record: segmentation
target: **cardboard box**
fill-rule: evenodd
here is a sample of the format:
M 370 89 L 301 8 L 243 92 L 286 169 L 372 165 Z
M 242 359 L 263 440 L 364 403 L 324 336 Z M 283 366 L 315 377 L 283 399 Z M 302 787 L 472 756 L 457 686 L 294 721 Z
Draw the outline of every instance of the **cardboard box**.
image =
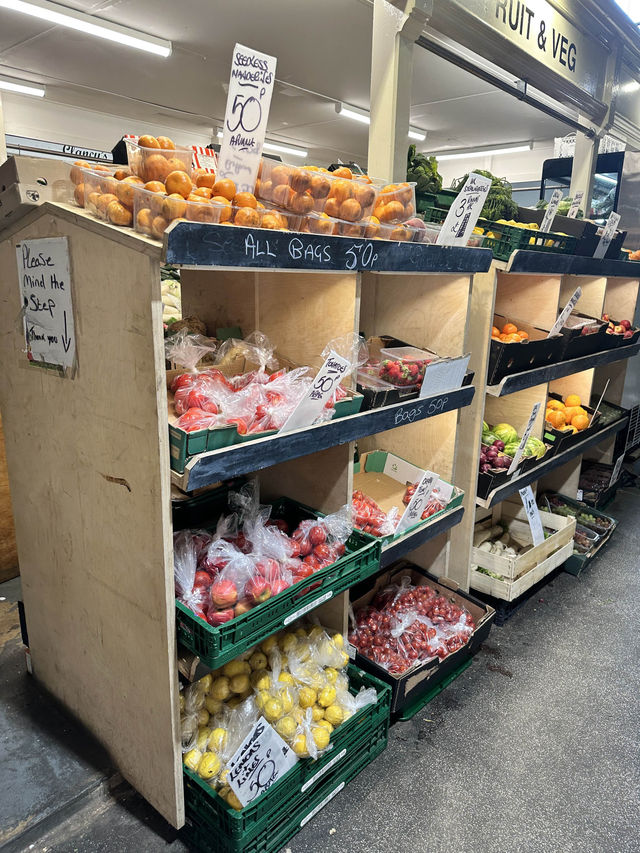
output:
M 37 184 L 29 184 L 15 183 L 8 187 L 5 191 L 0 193 L 0 230 L 9 226 L 12 222 L 16 221 L 34 207 L 46 201 L 68 202 L 71 194 L 70 182 L 66 181 L 63 186 L 58 182 L 53 186 L 44 186 Z
M 377 576 L 368 590 L 351 602 L 354 610 L 367 606 L 373 599 L 378 591 L 391 584 L 399 584 L 402 576 L 409 575 L 413 584 L 417 586 L 429 585 L 452 602 L 467 609 L 474 618 L 475 628 L 466 645 L 440 661 L 437 657 L 419 664 L 400 675 L 391 674 L 381 666 L 357 652 L 353 646 L 349 647 L 350 655 L 354 655 L 356 664 L 392 687 L 391 713 L 397 713 L 417 701 L 473 655 L 487 638 L 495 615 L 495 610 L 489 605 L 460 590 L 457 584 L 449 578 L 437 577 L 407 561 L 401 561 L 382 574 Z
M 418 483 L 424 474 L 424 470 L 394 454 L 383 450 L 376 450 L 362 454 L 358 463 L 354 465 L 353 489 L 361 491 L 376 502 L 387 515 L 395 507 L 399 510 L 399 519 L 406 509 L 403 499 L 407 486 Z M 403 532 L 399 536 L 415 531 L 418 527 L 428 524 L 442 513 L 461 504 L 464 496 L 463 491 L 439 478 L 434 484 L 434 488 L 439 488 L 447 503 L 444 509 L 413 525 Z M 392 541 L 398 537 L 397 533 L 384 537 L 385 541 Z
M 8 158 L 0 167 L 0 193 L 4 192 L 12 185 L 18 183 L 31 186 L 38 186 L 42 195 L 42 200 L 61 200 L 58 198 L 46 197 L 47 188 L 59 195 L 60 190 L 68 190 L 70 181 L 70 172 L 71 164 L 65 161 L 46 158 L 38 158 L 21 155 L 16 155 Z
M 542 330 L 523 321 L 512 317 L 506 318 L 501 315 L 495 314 L 493 324 L 501 330 L 508 321 L 515 324 L 519 330 L 529 333 L 529 340 L 520 342 L 506 343 L 492 339 L 491 344 L 488 371 L 487 384 L 491 385 L 499 383 L 505 376 L 523 372 L 532 368 L 545 366 L 560 360 L 565 341 L 561 335 L 557 335 L 552 338 L 547 338 L 548 331 Z

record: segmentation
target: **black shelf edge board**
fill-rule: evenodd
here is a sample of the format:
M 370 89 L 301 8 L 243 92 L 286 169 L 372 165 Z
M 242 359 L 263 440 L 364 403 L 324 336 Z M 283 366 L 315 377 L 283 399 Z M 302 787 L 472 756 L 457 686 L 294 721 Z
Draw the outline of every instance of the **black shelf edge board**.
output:
M 334 420 L 327 423 L 280 435 L 276 435 L 204 453 L 195 457 L 183 474 L 171 473 L 174 483 L 185 490 L 191 491 L 245 473 L 253 472 L 289 460 L 314 453 L 370 435 L 468 406 L 472 401 L 475 391 L 474 386 L 466 386 L 422 399 L 418 398 Z
M 559 378 L 592 368 L 630 358 L 640 353 L 640 341 L 630 346 L 623 346 L 577 358 L 507 376 L 498 384 L 486 387 L 486 393 L 492 396 L 503 396 Z
M 445 532 L 460 523 L 464 514 L 464 507 L 460 506 L 452 510 L 420 529 L 408 534 L 396 541 L 392 541 L 383 547 L 380 564 L 381 569 L 387 567 L 394 562 L 422 545 L 428 541 Z
M 312 270 L 317 271 L 437 273 L 445 274 L 487 272 L 493 258 L 489 249 L 438 246 L 429 244 L 394 242 L 364 238 L 360 239 L 304 233 L 257 229 L 203 223 L 177 222 L 166 233 L 164 239 L 164 259 L 166 263 L 192 267 L 259 268 L 278 270 Z
M 506 483 L 489 494 L 488 499 L 476 498 L 476 504 L 484 508 L 490 508 L 503 501 L 512 494 L 536 481 L 549 472 L 567 463 L 577 456 L 582 454 L 585 450 L 613 436 L 627 425 L 628 417 L 624 417 L 564 451 L 559 453 L 522 475 Z
M 594 276 L 640 278 L 640 263 L 607 258 L 599 259 L 583 256 L 531 251 L 527 250 L 517 250 L 511 257 L 507 267 L 507 272 L 525 274 L 560 274 Z

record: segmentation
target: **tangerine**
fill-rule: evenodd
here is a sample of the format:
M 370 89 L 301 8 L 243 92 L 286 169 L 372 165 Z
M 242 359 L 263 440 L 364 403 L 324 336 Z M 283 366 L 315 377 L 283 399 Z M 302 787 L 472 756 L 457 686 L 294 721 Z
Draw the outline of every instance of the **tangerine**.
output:
M 199 188 L 206 187 L 212 189 L 214 188 L 216 182 L 216 178 L 215 174 L 208 172 L 204 172 L 201 174 L 193 175 L 196 179 L 196 186 Z
M 74 189 L 74 199 L 76 203 L 79 207 L 84 207 L 85 185 L 84 183 L 77 183 Z
M 329 197 L 335 199 L 340 203 L 352 197 L 353 193 L 352 187 L 348 180 L 335 180 L 332 184 Z
M 141 176 L 146 182 L 155 180 L 164 182 L 167 176 L 172 170 L 169 166 L 169 161 L 161 154 L 153 154 L 145 157 L 141 170 Z
M 332 233 L 333 229 L 333 223 L 326 213 L 322 213 L 317 217 L 311 217 L 308 221 L 308 227 L 310 232 L 314 233 L 327 235 Z
M 271 195 L 272 200 L 277 204 L 284 207 L 288 207 L 290 199 L 294 194 L 287 183 L 274 185 Z
M 491 332 L 491 336 L 494 337 L 498 337 L 501 333 L 499 329 L 495 326 L 493 326 Z
M 189 196 L 193 188 L 193 185 L 189 176 L 185 171 L 173 171 L 168 174 L 165 181 L 166 190 L 169 195 L 179 193 L 185 200 Z
M 371 216 L 368 224 L 365 231 L 365 237 L 370 238 L 375 238 L 379 232 L 380 226 L 380 222 L 375 216 Z
M 391 223 L 403 218 L 404 214 L 404 207 L 400 201 L 391 201 L 384 206 L 381 212 L 381 221 Z
M 157 138 L 151 135 L 144 135 L 138 138 L 138 144 L 140 147 L 147 148 L 159 149 L 161 147 L 159 142 Z
M 218 221 L 218 212 L 216 208 L 209 204 L 199 196 L 189 197 L 188 201 L 202 203 L 196 203 L 188 204 L 187 209 L 187 219 L 197 222 L 206 223 L 214 223 Z
M 150 235 L 153 218 L 153 214 L 149 208 L 143 208 L 138 211 L 136 218 L 136 230 L 139 230 Z
M 333 198 L 328 198 L 325 204 L 324 212 L 330 217 L 337 218 L 339 213 L 340 207 L 340 203 L 337 199 Z
M 70 177 L 73 183 L 77 184 L 81 183 L 84 179 L 82 172 L 83 169 L 91 169 L 91 165 L 87 162 L 83 161 L 75 161 L 73 166 L 70 171 Z
M 115 180 L 120 181 L 127 177 L 131 176 L 131 172 L 128 168 L 120 167 L 115 171 L 113 176 Z
M 362 218 L 362 208 L 359 202 L 353 197 L 342 202 L 339 209 L 339 218 L 340 218 L 349 222 L 355 222 Z
M 565 404 L 561 401 L 554 398 L 550 398 L 547 402 L 547 409 L 561 410 L 565 409 Z
M 242 207 L 237 210 L 234 219 L 234 224 L 247 227 L 257 227 L 260 223 L 260 215 L 253 207 Z
M 399 187 L 395 184 L 390 184 L 385 186 L 384 186 L 381 191 L 381 195 L 386 195 L 395 193 Z
M 228 199 L 222 196 L 215 196 L 211 198 L 211 203 L 214 210 L 215 217 L 214 221 L 223 224 L 229 221 L 232 215 L 232 207 Z
M 261 226 L 263 228 L 271 230 L 281 230 L 281 223 L 279 218 L 276 214 L 272 213 L 267 213 L 262 217 Z
M 581 407 L 581 399 L 578 395 L 574 394 L 569 394 L 565 399 L 565 405 L 568 407 Z
M 192 191 L 191 195 L 209 200 L 212 196 L 212 189 L 208 187 L 199 187 Z
M 234 182 L 228 178 L 224 178 L 216 181 L 213 187 L 214 196 L 221 196 L 230 201 L 233 199 L 236 194 L 236 187 Z
M 151 192 L 165 194 L 167 190 L 163 182 L 157 181 L 150 181 L 144 184 L 144 189 Z
M 115 185 L 115 193 L 121 203 L 129 208 L 133 208 L 135 187 L 138 186 L 142 186 L 142 180 L 136 177 L 128 177 Z
M 362 228 L 360 225 L 347 223 L 342 223 L 340 227 L 339 233 L 343 236 L 357 238 L 362 236 Z
M 314 175 L 311 179 L 309 190 L 314 199 L 326 198 L 329 194 L 331 187 L 329 180 L 322 175 Z
M 578 414 L 571 420 L 570 424 L 580 431 L 586 429 L 589 425 L 589 419 L 588 415 L 584 414 Z
M 337 177 L 346 179 L 351 180 L 353 177 L 353 172 L 347 167 L 343 166 L 333 171 L 333 175 Z
M 363 209 L 370 208 L 373 204 L 375 200 L 375 189 L 369 185 L 355 186 L 355 198 L 362 207 Z
M 283 165 L 277 165 L 271 170 L 270 179 L 274 187 L 284 184 L 289 185 L 291 172 L 289 168 Z
M 411 204 L 413 197 L 412 188 L 407 182 L 402 184 L 398 185 L 398 190 L 395 196 L 406 206 Z
M 169 150 L 175 150 L 176 147 L 174 142 L 169 138 L 165 136 L 158 136 L 157 139 L 158 147 L 162 149 Z
M 97 204 L 101 194 L 97 191 L 92 191 L 86 198 L 85 205 L 91 210 L 95 212 L 97 208 Z
M 104 216 L 106 216 L 107 206 L 113 201 L 118 201 L 118 197 L 112 193 L 105 193 L 100 195 L 97 201 L 96 206 L 97 211 Z
M 255 209 L 257 206 L 257 200 L 253 194 L 248 192 L 240 192 L 235 195 L 232 202 L 233 205 L 239 208 L 248 207 Z
M 168 221 L 185 216 L 187 207 L 187 203 L 184 198 L 180 193 L 172 193 L 163 199 L 161 209 L 163 217 Z
M 507 335 L 517 333 L 518 331 L 517 326 L 512 323 L 506 323 L 502 329 L 502 333 Z
M 107 208 L 107 216 L 112 223 L 119 226 L 129 226 L 132 224 L 133 216 L 130 210 L 118 201 L 116 200 L 110 202 Z
M 314 201 L 311 195 L 307 192 L 296 193 L 291 197 L 287 206 L 294 212 L 300 214 L 305 215 L 313 211 Z
M 550 413 L 547 419 L 552 426 L 557 429 L 561 429 L 565 426 L 566 422 L 564 412 L 557 410 Z
M 411 241 L 411 234 L 410 230 L 400 225 L 392 229 L 389 239 L 395 241 Z
M 312 180 L 312 176 L 308 173 L 300 169 L 296 169 L 292 174 L 290 180 L 290 185 L 293 190 L 298 193 L 303 193 L 310 188 Z
M 273 186 L 272 181 L 268 180 L 262 180 L 257 182 L 255 195 L 259 195 L 262 199 L 270 200 L 272 196 L 273 190 Z
M 177 157 L 171 157 L 167 159 L 168 172 L 175 171 L 186 171 L 186 166 L 184 162 L 181 158 Z
M 152 221 L 151 227 L 151 231 L 152 235 L 159 239 L 161 239 L 169 223 L 161 216 L 155 216 Z

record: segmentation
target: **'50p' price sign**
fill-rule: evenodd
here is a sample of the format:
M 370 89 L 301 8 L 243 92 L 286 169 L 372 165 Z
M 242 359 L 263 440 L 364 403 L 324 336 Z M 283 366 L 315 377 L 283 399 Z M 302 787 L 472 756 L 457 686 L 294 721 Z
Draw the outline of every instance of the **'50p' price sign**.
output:
M 491 180 L 475 173 L 471 173 L 452 205 L 436 241 L 438 245 L 466 246 L 470 236 L 476 224 L 485 203 L 486 198 L 491 187 Z
M 315 422 L 322 412 L 323 408 L 333 395 L 337 387 L 348 372 L 350 367 L 350 362 L 346 359 L 332 351 L 316 375 L 311 386 L 305 395 L 290 415 L 280 430 L 280 433 L 309 426 Z
M 237 43 L 234 49 L 223 132 L 223 138 L 218 159 L 217 177 L 233 179 L 238 191 L 254 191 L 266 130 L 276 70 L 276 58 L 256 51 Z

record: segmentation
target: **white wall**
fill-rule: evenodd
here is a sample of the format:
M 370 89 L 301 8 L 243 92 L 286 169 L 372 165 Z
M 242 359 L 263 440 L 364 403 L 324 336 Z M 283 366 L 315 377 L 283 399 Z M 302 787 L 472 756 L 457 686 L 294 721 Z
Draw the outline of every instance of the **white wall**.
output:
M 553 157 L 554 143 L 553 139 L 545 141 L 535 142 L 532 150 L 525 152 L 468 158 L 442 161 L 439 165 L 439 171 L 443 178 L 443 187 L 449 187 L 453 180 L 462 176 L 472 169 L 480 169 L 489 171 L 497 177 L 503 177 L 512 183 L 527 181 L 539 184 L 541 177 L 543 161 Z

